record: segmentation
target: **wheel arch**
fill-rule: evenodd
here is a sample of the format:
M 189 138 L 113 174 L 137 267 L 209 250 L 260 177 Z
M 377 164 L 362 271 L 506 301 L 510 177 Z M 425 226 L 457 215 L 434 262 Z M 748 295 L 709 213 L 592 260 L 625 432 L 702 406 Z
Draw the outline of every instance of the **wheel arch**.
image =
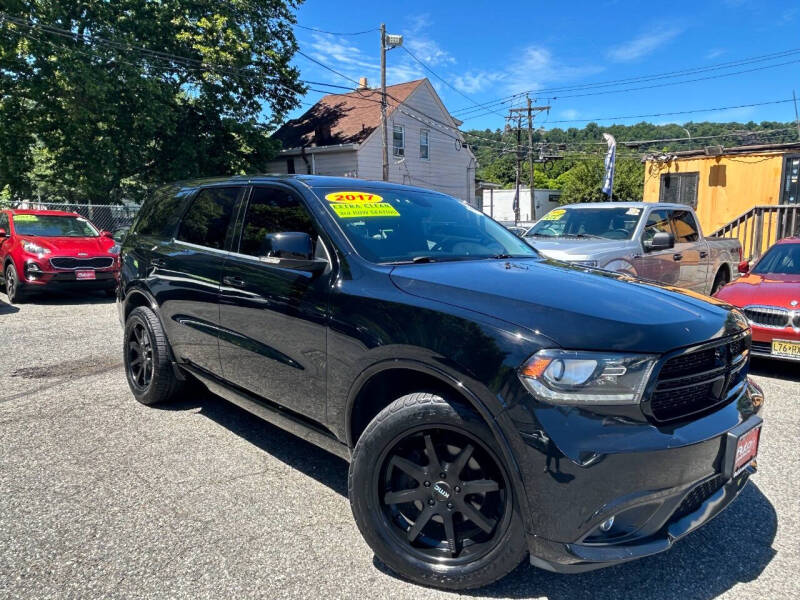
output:
M 501 452 L 516 490 L 526 527 L 530 526 L 529 504 L 520 466 L 514 455 L 510 442 L 490 409 L 480 396 L 452 375 L 427 364 L 412 360 L 387 359 L 365 369 L 351 387 L 346 410 L 346 440 L 348 447 L 353 448 L 369 422 L 384 408 L 403 395 L 417 391 L 431 391 L 444 394 L 474 410 L 490 429 Z M 380 390 L 384 393 L 370 395 L 384 383 L 402 381 L 402 387 Z M 418 390 L 417 384 L 429 387 Z

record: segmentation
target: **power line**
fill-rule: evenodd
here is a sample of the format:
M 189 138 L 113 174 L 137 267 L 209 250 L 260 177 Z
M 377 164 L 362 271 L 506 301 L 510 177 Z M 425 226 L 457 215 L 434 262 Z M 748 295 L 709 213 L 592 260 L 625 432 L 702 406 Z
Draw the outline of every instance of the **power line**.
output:
M 668 112 L 645 114 L 621 116 L 610 116 L 581 119 L 571 119 L 551 120 L 550 123 L 594 122 L 601 121 L 654 117 L 668 116 L 728 110 L 778 104 L 793 102 L 792 98 L 791 99 L 779 100 L 730 106 L 688 110 Z
M 478 107 L 482 107 L 484 106 L 468 96 L 448 81 L 441 76 L 428 65 L 420 59 L 407 48 L 404 46 L 400 46 L 401 49 L 405 51 L 408 55 L 425 69 L 449 88 L 474 104 Z M 494 113 L 500 116 L 504 116 L 502 114 L 493 110 L 488 111 Z
M 579 85 L 548 88 L 527 91 L 522 93 L 533 93 L 537 94 L 555 92 L 563 92 L 605 87 L 617 85 L 634 83 L 686 76 L 697 73 L 718 70 L 776 59 L 800 53 L 800 48 L 793 48 L 774 53 L 719 63 L 702 67 L 697 67 L 660 73 L 633 77 L 629 78 L 589 83 Z M 462 107 L 452 111 L 453 114 L 465 112 L 476 111 L 475 107 Z M 514 96 L 508 96 L 495 100 L 500 103 Z
M 311 31 L 337 36 L 356 36 L 374 32 L 379 30 L 377 27 L 361 31 L 351 32 L 333 32 L 314 27 L 301 25 L 302 24 L 295 23 L 295 27 Z

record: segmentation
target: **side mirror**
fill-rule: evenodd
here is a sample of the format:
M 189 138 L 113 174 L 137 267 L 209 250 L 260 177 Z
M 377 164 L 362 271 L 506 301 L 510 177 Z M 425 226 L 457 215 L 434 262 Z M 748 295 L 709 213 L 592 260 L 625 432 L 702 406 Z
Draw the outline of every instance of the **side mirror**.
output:
M 674 247 L 674 236 L 672 233 L 664 232 L 657 232 L 650 241 L 645 241 L 643 245 L 646 252 L 650 252 L 669 249 Z
M 745 274 L 749 273 L 750 269 L 750 265 L 748 261 L 743 261 L 738 264 L 738 272 L 741 274 Z
M 283 232 L 279 233 L 270 233 L 265 235 L 261 254 L 264 256 L 283 259 L 304 260 L 313 260 L 313 242 L 311 238 L 307 233 L 299 232 Z
M 0 228 L 0 238 L 4 238 L 8 237 L 8 234 L 5 228 Z

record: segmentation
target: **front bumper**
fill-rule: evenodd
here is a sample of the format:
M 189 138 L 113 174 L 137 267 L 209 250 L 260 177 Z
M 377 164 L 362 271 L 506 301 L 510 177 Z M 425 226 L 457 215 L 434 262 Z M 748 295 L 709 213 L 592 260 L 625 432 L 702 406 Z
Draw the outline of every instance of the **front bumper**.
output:
M 28 257 L 23 263 L 20 283 L 24 286 L 26 293 L 35 292 L 39 290 L 99 290 L 112 289 L 116 287 L 119 279 L 119 266 L 115 264 L 111 267 L 100 269 L 87 269 L 94 270 L 95 279 L 77 279 L 76 269 L 71 270 L 53 269 L 46 259 L 36 260 Z
M 526 450 L 517 454 L 531 512 L 527 534 L 532 564 L 551 571 L 569 573 L 591 570 L 667 551 L 673 543 L 712 519 L 737 497 L 756 468 L 755 461 L 734 476 L 730 438 L 761 424 L 758 414 L 763 404 L 763 393 L 750 381 L 739 397 L 720 409 L 693 422 L 668 427 L 588 413 L 577 408 L 528 406 L 509 409 Z M 607 532 L 599 528 L 612 517 L 616 518 Z
M 772 341 L 776 339 L 779 340 L 800 342 L 800 328 L 788 327 L 780 329 L 776 328 L 768 328 L 751 324 L 752 333 L 751 354 L 756 356 L 796 362 L 800 361 L 800 357 L 796 357 L 777 356 L 772 353 Z

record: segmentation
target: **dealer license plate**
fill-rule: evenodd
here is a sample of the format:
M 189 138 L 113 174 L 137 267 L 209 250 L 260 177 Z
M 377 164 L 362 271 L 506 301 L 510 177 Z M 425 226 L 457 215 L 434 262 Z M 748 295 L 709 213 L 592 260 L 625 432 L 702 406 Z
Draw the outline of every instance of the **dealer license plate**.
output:
M 96 279 L 96 275 L 94 270 L 76 270 L 75 275 L 77 280 L 92 280 Z
M 771 352 L 773 355 L 793 358 L 800 358 L 800 342 L 780 340 L 776 339 L 772 341 Z
M 758 451 L 761 427 L 760 425 L 750 430 L 739 438 L 737 442 L 733 477 L 737 475 L 755 459 Z

